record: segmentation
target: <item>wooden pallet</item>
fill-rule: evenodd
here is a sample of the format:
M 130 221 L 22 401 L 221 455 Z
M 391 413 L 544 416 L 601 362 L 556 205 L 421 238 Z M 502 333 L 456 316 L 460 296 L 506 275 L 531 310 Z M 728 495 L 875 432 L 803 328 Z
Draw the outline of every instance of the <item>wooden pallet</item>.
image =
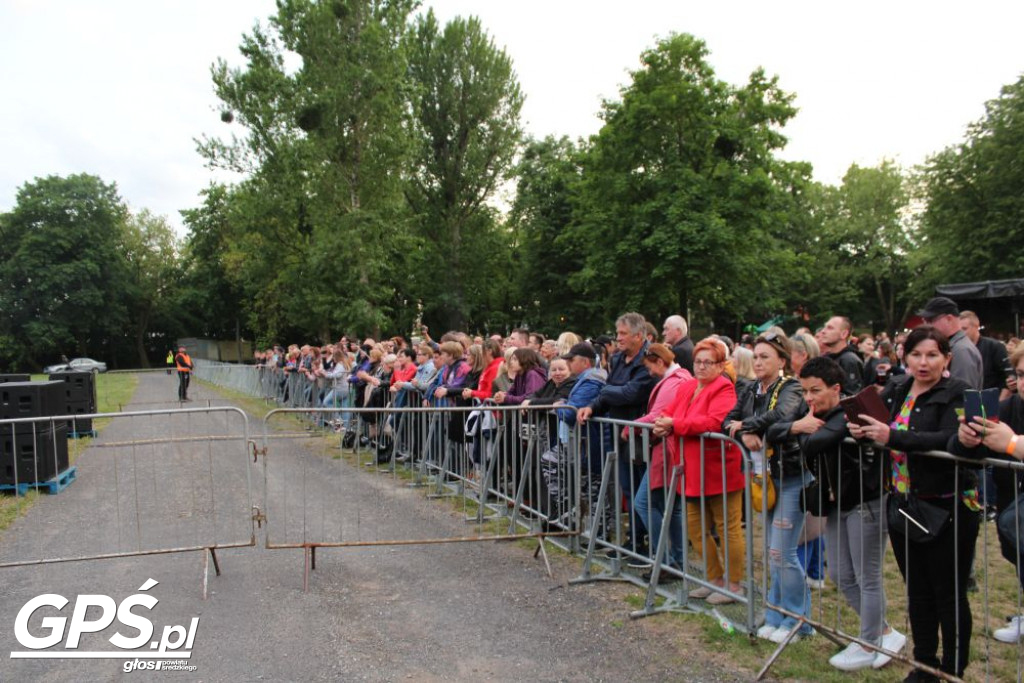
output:
M 71 484 L 77 477 L 77 466 L 72 466 L 55 477 L 49 480 L 41 482 L 21 482 L 17 484 L 10 484 L 0 485 L 0 491 L 10 490 L 17 491 L 17 496 L 24 496 L 30 488 L 41 489 L 52 495 L 61 492 Z

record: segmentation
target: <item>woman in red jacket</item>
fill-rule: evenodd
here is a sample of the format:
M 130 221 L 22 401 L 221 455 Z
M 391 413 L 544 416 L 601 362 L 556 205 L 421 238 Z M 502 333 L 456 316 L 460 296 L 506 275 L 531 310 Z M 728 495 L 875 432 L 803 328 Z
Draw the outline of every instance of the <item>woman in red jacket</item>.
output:
M 679 491 L 686 499 L 688 538 L 697 554 L 704 559 L 707 583 L 725 588 L 735 594 L 742 593 L 746 546 L 742 528 L 742 504 L 745 485 L 740 450 L 733 446 L 722 447 L 721 442 L 698 438 L 701 433 L 718 431 L 724 419 L 736 402 L 735 385 L 723 374 L 726 358 L 725 351 L 717 340 L 705 339 L 695 345 L 693 354 L 695 378 L 680 386 L 669 416 L 660 417 L 655 423 L 654 433 L 665 437 L 669 447 L 669 456 L 673 465 L 679 465 L 681 444 L 684 472 Z M 735 600 L 729 594 L 701 586 L 689 592 L 692 599 L 705 599 L 711 604 L 725 604 Z M 725 542 L 725 569 L 719 547 L 710 534 L 712 523 L 717 527 L 718 537 Z M 651 487 L 665 483 L 653 481 L 661 477 L 660 470 L 651 470 Z M 727 568 L 729 581 L 727 587 L 724 580 Z

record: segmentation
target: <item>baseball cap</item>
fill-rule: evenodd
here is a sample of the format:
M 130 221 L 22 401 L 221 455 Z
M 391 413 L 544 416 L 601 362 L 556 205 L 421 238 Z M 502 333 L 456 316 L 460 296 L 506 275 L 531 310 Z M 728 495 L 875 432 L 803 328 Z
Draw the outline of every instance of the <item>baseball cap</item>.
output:
M 930 320 L 945 315 L 959 315 L 959 306 L 952 300 L 943 296 L 939 296 L 931 299 L 926 303 L 925 307 L 917 312 L 917 315 L 926 320 Z
M 579 356 L 586 358 L 592 361 L 597 359 L 597 354 L 592 345 L 585 342 L 579 342 L 581 343 L 574 344 L 567 353 L 561 357 L 567 360 Z

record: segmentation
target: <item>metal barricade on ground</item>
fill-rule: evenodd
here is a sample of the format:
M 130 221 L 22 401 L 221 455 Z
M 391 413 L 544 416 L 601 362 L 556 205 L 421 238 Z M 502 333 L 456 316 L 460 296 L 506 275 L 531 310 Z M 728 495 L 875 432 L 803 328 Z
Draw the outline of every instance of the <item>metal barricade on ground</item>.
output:
M 427 544 L 576 536 L 579 517 L 578 497 L 574 492 L 579 475 L 567 448 L 559 450 L 555 437 L 556 416 L 548 409 L 485 405 L 454 407 L 438 406 L 395 407 L 389 404 L 377 407 L 359 407 L 337 408 L 278 408 L 264 416 L 264 446 L 257 453 L 262 457 L 267 549 L 302 549 L 306 555 L 304 586 L 316 562 L 316 548 Z M 442 528 L 424 528 L 414 519 L 394 519 L 391 512 L 398 482 L 411 488 L 427 486 L 430 498 L 448 498 L 453 504 L 453 524 Z M 356 486 L 374 487 L 381 492 L 373 509 L 348 507 L 346 493 Z M 388 477 L 365 479 L 351 464 Z M 336 433 L 316 429 L 317 424 L 328 425 L 333 419 L 340 428 Z M 286 447 L 288 441 L 305 441 L 304 448 Z M 537 552 L 545 552 L 541 541 Z
M 667 611 L 703 612 L 735 629 L 751 633 L 755 630 L 760 609 L 758 583 L 755 575 L 753 525 L 744 525 L 744 511 L 749 508 L 749 491 L 744 484 L 749 470 L 749 458 L 741 444 L 725 436 L 711 433 L 677 439 L 670 444 L 654 436 L 648 423 L 596 418 L 592 427 L 582 430 L 587 462 L 601 462 L 601 467 L 590 466 L 583 490 L 590 492 L 589 520 L 583 528 L 583 541 L 587 544 L 582 573 L 573 583 L 601 580 L 625 580 L 647 588 L 644 606 L 630 615 L 636 618 Z M 674 467 L 664 453 L 671 446 L 700 458 L 699 481 L 692 495 L 682 467 Z M 733 472 L 726 483 L 726 463 Z M 705 481 L 705 467 L 715 475 Z M 603 460 L 594 456 L 595 452 L 604 453 Z M 686 499 L 678 491 L 688 491 Z
M 0 442 L 7 462 L 0 487 L 10 490 L 2 503 L 16 519 L 22 516 L 23 495 L 40 488 L 54 494 L 34 500 L 47 521 L 45 527 L 15 522 L 7 532 L 0 556 L 0 567 L 5 567 L 195 551 L 204 551 L 204 563 L 212 559 L 218 574 L 217 549 L 255 546 L 255 518 L 247 416 L 235 407 L 176 409 L 0 420 Z M 69 424 L 80 425 L 85 421 L 108 420 L 101 435 L 93 439 L 88 450 L 76 459 L 78 441 L 68 439 Z

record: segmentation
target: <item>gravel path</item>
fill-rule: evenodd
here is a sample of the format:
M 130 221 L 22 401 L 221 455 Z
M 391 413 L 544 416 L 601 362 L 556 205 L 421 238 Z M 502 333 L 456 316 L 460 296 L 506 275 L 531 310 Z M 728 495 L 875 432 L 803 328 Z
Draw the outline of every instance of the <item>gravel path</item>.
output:
M 748 680 L 752 677 L 690 644 L 662 618 L 632 621 L 624 597 L 636 589 L 607 583 L 568 587 L 566 581 L 579 573 L 579 560 L 550 553 L 555 579 L 547 577 L 543 563 L 519 544 L 477 543 L 319 550 L 308 593 L 302 590 L 304 556 L 301 550 L 267 550 L 262 528 L 255 547 L 219 551 L 222 577 L 209 576 L 210 599 L 202 600 L 203 552 L 194 552 L 2 569 L 4 589 L 0 599 L 0 680 L 87 681 L 160 676 L 155 672 L 124 673 L 121 665 L 132 656 L 95 660 L 9 658 L 9 652 L 26 650 L 13 637 L 15 617 L 29 598 L 54 592 L 74 601 L 79 594 L 106 594 L 119 603 L 151 577 L 160 583 L 148 592 L 161 601 L 150 613 L 137 607 L 135 613 L 150 616 L 158 630 L 200 618 L 190 661 L 196 671 L 168 673 L 184 680 L 502 680 L 717 681 Z M 249 540 L 246 448 L 235 413 L 194 414 L 113 420 L 78 461 L 79 480 L 58 496 L 45 496 L 0 538 L 0 562 L 151 548 Z M 347 539 L 416 538 L 463 535 L 470 529 L 452 509 L 390 479 L 314 453 L 300 440 L 273 441 L 267 472 L 272 539 L 293 541 L 331 533 Z M 161 401 L 174 395 L 173 378 L 160 374 L 142 375 L 130 411 L 178 407 Z M 112 650 L 106 639 L 120 628 L 129 638 L 137 632 L 116 622 L 100 633 L 83 635 L 79 650 Z M 191 407 L 226 404 L 208 389 L 193 386 Z M 262 464 L 251 471 L 254 501 L 262 505 Z M 58 613 L 43 607 L 29 623 L 34 636 L 46 635 L 39 619 Z M 198 434 L 214 436 L 213 440 L 188 440 Z

